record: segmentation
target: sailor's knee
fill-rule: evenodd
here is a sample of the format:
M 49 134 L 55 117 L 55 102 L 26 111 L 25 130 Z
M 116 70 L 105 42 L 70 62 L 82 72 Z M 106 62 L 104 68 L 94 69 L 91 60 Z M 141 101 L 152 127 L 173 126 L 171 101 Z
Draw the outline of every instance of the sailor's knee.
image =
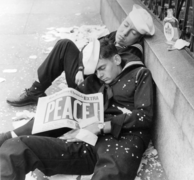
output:
M 74 43 L 72 40 L 68 39 L 61 39 L 57 41 L 57 44 L 60 45 L 75 44 Z
M 15 137 L 17 138 L 12 138 L 7 140 L 2 144 L 1 148 L 1 152 L 10 153 L 10 152 L 13 153 L 14 151 L 18 151 L 17 150 L 20 146 L 21 142 L 20 137 Z

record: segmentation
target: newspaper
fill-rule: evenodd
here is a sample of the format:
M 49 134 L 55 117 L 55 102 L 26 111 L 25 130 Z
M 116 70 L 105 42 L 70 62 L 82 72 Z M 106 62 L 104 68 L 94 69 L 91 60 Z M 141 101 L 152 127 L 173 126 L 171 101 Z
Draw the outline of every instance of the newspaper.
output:
M 73 129 L 80 129 L 93 123 L 97 121 L 104 122 L 103 97 L 102 93 L 98 93 L 86 95 L 81 93 L 74 89 L 70 88 L 65 89 L 60 91 L 52 95 L 45 97 L 39 98 L 32 133 L 33 134 L 56 129 L 66 127 Z

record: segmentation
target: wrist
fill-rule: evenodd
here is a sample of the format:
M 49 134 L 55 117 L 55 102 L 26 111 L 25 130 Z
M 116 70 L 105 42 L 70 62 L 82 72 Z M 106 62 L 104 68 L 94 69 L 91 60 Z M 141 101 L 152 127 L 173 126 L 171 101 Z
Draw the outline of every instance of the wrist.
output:
M 104 130 L 105 135 L 106 134 L 111 132 L 111 121 L 106 121 L 105 123 Z
M 78 69 L 78 71 L 82 71 L 83 72 L 84 71 L 84 67 L 83 66 L 79 66 Z
M 98 125 L 99 130 L 99 134 L 101 134 L 101 135 L 105 134 L 104 131 L 105 123 L 104 122 L 100 122 Z

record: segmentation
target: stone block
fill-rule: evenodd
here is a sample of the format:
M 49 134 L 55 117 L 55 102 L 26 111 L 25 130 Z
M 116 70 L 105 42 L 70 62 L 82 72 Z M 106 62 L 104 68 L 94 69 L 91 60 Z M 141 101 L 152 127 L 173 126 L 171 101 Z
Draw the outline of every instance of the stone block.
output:
M 162 164 L 164 168 L 169 180 L 186 179 L 194 179 L 194 174 L 193 170 L 194 166 L 193 160 L 194 160 L 193 148 L 190 143 L 188 139 L 182 129 L 181 125 L 177 123 L 177 121 L 159 90 L 157 90 L 157 104 L 156 113 L 157 111 L 155 125 L 154 141 L 159 154 L 160 159 L 162 160 Z

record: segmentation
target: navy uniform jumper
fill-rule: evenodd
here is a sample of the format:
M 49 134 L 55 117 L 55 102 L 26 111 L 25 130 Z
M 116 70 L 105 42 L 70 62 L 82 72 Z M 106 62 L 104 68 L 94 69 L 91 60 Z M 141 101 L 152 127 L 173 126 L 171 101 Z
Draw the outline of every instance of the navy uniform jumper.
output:
M 23 136 L 7 140 L 0 149 L 1 171 L 1 180 L 24 180 L 27 173 L 37 168 L 41 170 L 45 175 L 49 176 L 57 174 L 65 174 L 86 175 L 94 173 L 91 180 L 132 180 L 135 178 L 143 153 L 147 147 L 150 137 L 150 130 L 153 114 L 153 98 L 152 79 L 150 71 L 144 67 L 138 67 L 135 65 L 131 65 L 122 71 L 118 77 L 116 82 L 110 87 L 113 93 L 113 97 L 109 101 L 109 105 L 105 112 L 105 121 L 111 121 L 112 128 L 110 134 L 100 136 L 95 147 L 85 143 L 80 142 L 74 143 L 67 142 L 64 140 L 48 137 L 38 136 Z M 102 85 L 96 78 L 96 76 L 89 76 L 79 87 L 79 91 L 87 93 L 95 92 Z M 87 85 L 88 82 L 93 82 L 92 87 Z M 127 111 L 127 110 L 133 111 L 131 115 Z
M 2 180 L 24 180 L 27 173 L 37 168 L 42 171 L 45 175 L 49 176 L 57 174 L 65 174 L 88 175 L 93 173 L 92 180 L 133 180 L 136 175 L 141 159 L 143 153 L 147 147 L 150 139 L 150 130 L 153 114 L 153 96 L 152 79 L 150 71 L 146 68 L 141 66 L 140 59 L 142 54 L 139 48 L 133 46 L 119 49 L 123 60 L 122 67 L 126 67 L 120 74 L 114 83 L 110 87 L 113 93 L 113 97 L 109 101 L 108 107 L 104 112 L 105 121 L 111 121 L 112 130 L 110 134 L 100 135 L 95 147 L 82 142 L 72 143 L 52 137 L 38 136 L 22 136 L 8 140 L 0 147 L 0 161 L 1 165 L 0 172 Z M 45 61 L 38 70 L 39 74 L 40 82 L 44 84 L 46 88 L 64 69 L 65 65 L 64 60 L 71 55 L 76 59 L 79 55 L 75 53 L 66 53 L 69 46 L 73 47 L 75 46 L 70 40 L 61 40 L 56 46 Z M 102 85 L 95 75 L 91 75 L 77 88 L 80 92 L 87 93 L 96 93 L 101 89 Z M 57 65 L 52 58 L 60 57 L 57 61 L 61 65 Z M 42 78 L 47 74 L 45 72 L 50 73 L 46 79 Z M 66 81 L 73 83 L 74 81 L 70 79 Z M 51 69 L 45 70 L 47 66 Z M 130 110 L 132 114 L 126 113 Z M 56 72 L 57 68 L 59 68 L 59 72 Z M 55 66 L 53 69 L 51 65 Z M 115 37 L 115 35 L 110 37 Z

